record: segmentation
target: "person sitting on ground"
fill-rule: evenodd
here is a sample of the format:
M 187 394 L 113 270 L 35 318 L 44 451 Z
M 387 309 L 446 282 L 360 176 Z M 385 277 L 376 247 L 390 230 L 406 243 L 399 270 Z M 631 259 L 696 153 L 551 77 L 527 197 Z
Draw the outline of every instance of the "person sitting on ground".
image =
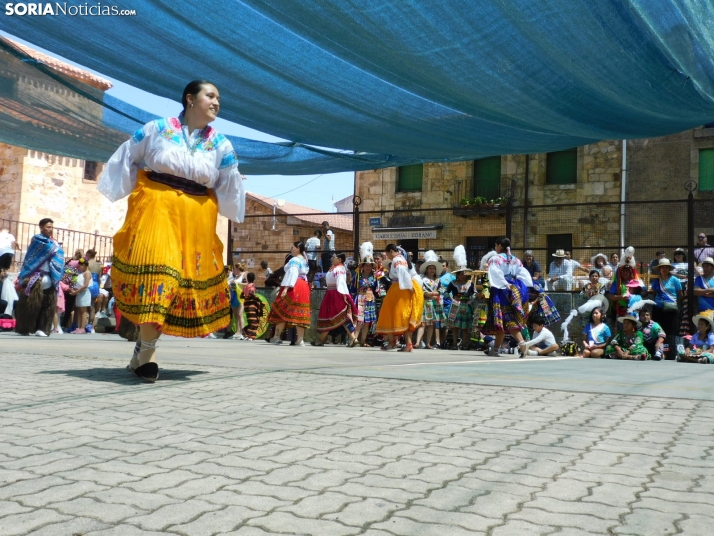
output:
M 695 280 L 694 290 L 694 294 L 698 299 L 698 307 L 699 311 L 703 311 L 711 309 L 714 310 L 714 259 L 707 257 L 701 261 L 702 275 L 698 275 Z
M 631 280 L 626 285 L 629 296 L 628 303 L 628 311 L 632 311 L 636 304 L 643 301 L 642 294 L 643 288 L 639 282 L 635 280 Z
M 618 267 L 616 274 L 608 291 L 608 298 L 614 306 L 614 311 L 615 317 L 618 317 L 627 315 L 631 294 L 628 285 L 631 281 L 636 281 L 641 287 L 643 284 L 636 269 L 629 264 L 624 264 Z
M 604 355 L 604 351 L 611 337 L 611 332 L 609 327 L 605 322 L 605 315 L 602 308 L 596 307 L 590 312 L 590 323 L 586 325 L 583 330 L 584 340 L 584 348 L 582 358 L 600 358 Z
M 707 310 L 694 317 L 694 322 L 697 327 L 696 331 L 685 343 L 684 347 L 680 346 L 678 348 L 677 362 L 704 363 L 709 364 L 714 363 L 714 333 L 711 332 L 714 327 L 714 310 Z
M 663 347 L 666 339 L 666 335 L 663 329 L 658 323 L 653 321 L 651 317 L 652 311 L 651 305 L 646 305 L 639 310 L 639 319 L 641 323 L 640 331 L 642 332 L 644 339 L 644 344 L 651 356 L 653 360 L 660 361 L 663 357 Z
M 621 330 L 615 335 L 605 349 L 604 353 L 606 358 L 614 359 L 633 360 L 650 360 L 650 355 L 647 349 L 644 345 L 644 338 L 642 333 L 637 329 L 642 326 L 636 317 L 629 315 L 617 319 L 623 326 Z
M 545 327 L 545 318 L 539 315 L 532 319 L 532 325 L 534 336 L 530 341 L 523 341 L 519 343 L 519 349 L 521 354 L 521 358 L 526 355 L 531 356 L 544 356 L 555 355 L 559 347 L 552 332 Z

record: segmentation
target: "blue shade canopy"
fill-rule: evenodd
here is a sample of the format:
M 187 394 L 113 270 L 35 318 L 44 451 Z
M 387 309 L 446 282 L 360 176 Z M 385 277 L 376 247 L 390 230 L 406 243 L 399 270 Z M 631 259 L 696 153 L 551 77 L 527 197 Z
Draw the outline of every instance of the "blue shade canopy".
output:
M 207 1 L 138 1 L 118 3 L 121 9 L 136 9 L 136 16 L 0 16 L 0 28 L 87 67 L 157 95 L 178 100 L 187 81 L 197 78 L 211 79 L 222 93 L 221 117 L 296 142 L 371 154 L 365 155 L 326 155 L 298 145 L 245 143 L 243 149 L 258 163 L 262 157 L 301 173 L 323 171 L 318 164 L 329 160 L 330 171 L 360 169 L 420 161 L 461 160 L 499 154 L 553 151 L 606 139 L 650 137 L 681 131 L 714 120 L 714 2 L 707 0 L 359 0 L 302 1 L 216 0 Z

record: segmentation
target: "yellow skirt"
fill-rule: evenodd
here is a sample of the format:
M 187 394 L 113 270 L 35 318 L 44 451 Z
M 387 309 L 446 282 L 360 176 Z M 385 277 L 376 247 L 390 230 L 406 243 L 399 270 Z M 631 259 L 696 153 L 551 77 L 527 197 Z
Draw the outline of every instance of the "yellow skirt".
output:
M 420 282 L 413 280 L 414 292 L 400 289 L 398 281 L 394 281 L 390 287 L 382 303 L 376 327 L 377 334 L 388 335 L 401 335 L 408 331 L 415 331 L 421 323 L 424 299 L 422 286 Z
M 154 323 L 163 334 L 184 337 L 201 337 L 228 325 L 230 320 L 230 296 L 222 258 L 223 245 L 215 233 L 218 209 L 215 194 L 209 189 L 206 195 L 191 195 L 150 179 L 144 170 L 138 172 L 137 185 L 129 197 L 127 214 L 124 224 L 114 237 L 114 253 L 112 269 L 113 290 L 119 311 L 135 324 Z

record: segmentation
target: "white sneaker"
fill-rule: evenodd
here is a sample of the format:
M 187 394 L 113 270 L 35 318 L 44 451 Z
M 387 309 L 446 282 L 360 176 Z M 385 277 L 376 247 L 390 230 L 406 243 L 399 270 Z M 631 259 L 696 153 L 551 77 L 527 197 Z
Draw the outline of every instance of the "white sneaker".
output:
M 49 336 L 42 331 L 39 330 L 34 333 L 34 336 L 39 337 L 47 337 Z
M 101 319 L 106 319 L 107 317 L 106 313 L 102 312 L 101 312 L 96 315 L 96 318 Z
M 58 329 L 53 329 L 52 332 L 54 334 L 62 334 L 64 333 L 61 327 L 56 328 Z
M 528 350 L 527 353 L 528 356 L 537 356 L 540 354 L 535 350 Z
M 297 346 L 304 347 L 305 345 L 304 341 L 300 341 L 300 342 L 295 345 Z
M 215 339 L 217 338 L 215 334 L 211 333 L 210 333 L 205 337 L 211 339 Z
M 241 334 L 235 334 L 235 335 L 231 337 L 231 339 L 238 340 L 245 340 L 245 337 Z

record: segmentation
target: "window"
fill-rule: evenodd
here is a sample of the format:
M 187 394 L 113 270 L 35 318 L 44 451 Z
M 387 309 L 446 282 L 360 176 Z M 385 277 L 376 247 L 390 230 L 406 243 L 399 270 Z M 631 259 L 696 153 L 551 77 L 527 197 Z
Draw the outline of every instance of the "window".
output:
M 83 180 L 88 181 L 96 182 L 97 179 L 98 163 L 94 161 L 85 161 L 84 166 L 84 171 Z
M 488 200 L 492 200 L 500 197 L 501 161 L 501 156 L 495 156 L 474 161 L 474 197 L 483 197 Z
M 714 148 L 708 149 L 701 149 L 699 153 L 699 176 L 698 189 L 701 191 L 714 191 Z
M 575 148 L 569 150 L 546 153 L 546 184 L 551 185 L 576 184 L 577 180 L 577 149 Z
M 495 248 L 495 243 L 498 237 L 476 236 L 478 237 L 466 237 L 466 249 L 468 266 L 473 269 L 478 269 L 483 256 Z M 456 269 L 454 266 L 452 269 Z
M 419 254 L 419 239 L 404 239 L 402 240 L 398 240 L 397 243 L 400 246 L 408 253 L 412 253 L 412 263 L 418 258 Z
M 397 167 L 397 182 L 398 180 L 397 188 L 398 192 L 422 191 L 423 171 L 423 164 L 414 164 L 416 165 L 403 166 Z
M 554 257 L 552 256 L 557 250 L 561 249 L 565 251 L 572 251 L 572 234 L 547 234 L 547 252 L 548 266 L 553 261 Z
M 710 129 L 714 129 L 714 122 L 711 122 L 706 124 L 702 127 L 705 128 Z

